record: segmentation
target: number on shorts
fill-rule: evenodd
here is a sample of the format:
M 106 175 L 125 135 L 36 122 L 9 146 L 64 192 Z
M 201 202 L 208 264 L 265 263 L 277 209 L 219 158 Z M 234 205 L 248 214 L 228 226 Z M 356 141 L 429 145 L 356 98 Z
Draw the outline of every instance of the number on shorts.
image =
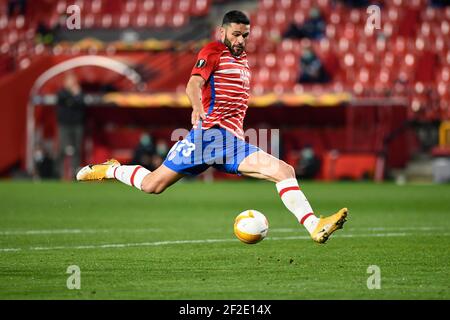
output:
M 176 151 L 178 152 L 182 151 L 182 155 L 185 157 L 187 157 L 191 155 L 192 151 L 196 150 L 195 149 L 195 144 L 190 142 L 185 139 L 181 141 L 177 144 Z

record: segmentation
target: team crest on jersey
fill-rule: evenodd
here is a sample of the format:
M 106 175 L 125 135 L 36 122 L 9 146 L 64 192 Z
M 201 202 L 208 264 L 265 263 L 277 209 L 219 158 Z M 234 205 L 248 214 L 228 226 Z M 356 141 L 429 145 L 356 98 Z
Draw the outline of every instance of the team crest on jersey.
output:
M 199 59 L 196 64 L 196 68 L 201 68 L 205 66 L 206 64 L 206 60 L 202 59 Z

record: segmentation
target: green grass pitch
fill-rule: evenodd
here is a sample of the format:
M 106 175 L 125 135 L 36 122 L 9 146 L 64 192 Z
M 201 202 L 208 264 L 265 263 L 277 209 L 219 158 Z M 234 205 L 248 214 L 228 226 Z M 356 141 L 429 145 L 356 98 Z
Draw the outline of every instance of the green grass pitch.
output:
M 317 214 L 328 215 L 345 206 L 349 208 L 349 218 L 343 230 L 337 231 L 324 246 L 315 244 L 282 204 L 272 183 L 249 180 L 234 182 L 218 182 L 210 183 L 182 181 L 159 196 L 147 195 L 120 183 L 0 182 L 0 299 L 450 299 L 450 185 L 406 185 L 359 183 L 305 183 L 301 186 Z M 255 209 L 265 213 L 270 223 L 269 236 L 258 245 L 245 245 L 233 236 L 233 222 L 236 215 L 246 209 Z M 68 290 L 66 283 L 70 274 L 66 273 L 69 265 L 78 265 L 81 271 L 81 290 Z M 380 289 L 368 289 L 369 268 L 373 264 L 380 268 Z

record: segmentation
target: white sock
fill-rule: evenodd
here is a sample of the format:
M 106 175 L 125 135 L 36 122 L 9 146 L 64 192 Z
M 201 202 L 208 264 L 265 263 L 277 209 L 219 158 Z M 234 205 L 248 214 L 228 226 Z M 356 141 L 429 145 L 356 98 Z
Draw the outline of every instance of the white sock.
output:
M 301 190 L 296 179 L 291 177 L 290 179 L 286 179 L 277 183 L 276 187 L 282 201 L 289 211 L 290 211 L 295 215 L 299 222 L 305 226 L 309 233 L 312 233 L 316 227 L 319 220 L 314 214 L 312 209 L 307 199 Z
M 145 176 L 152 172 L 139 165 L 129 166 L 131 165 L 122 165 L 120 166 L 113 166 L 108 169 L 106 175 L 107 178 L 114 178 L 130 186 L 136 187 L 137 189 L 142 190 L 141 187 L 142 182 Z

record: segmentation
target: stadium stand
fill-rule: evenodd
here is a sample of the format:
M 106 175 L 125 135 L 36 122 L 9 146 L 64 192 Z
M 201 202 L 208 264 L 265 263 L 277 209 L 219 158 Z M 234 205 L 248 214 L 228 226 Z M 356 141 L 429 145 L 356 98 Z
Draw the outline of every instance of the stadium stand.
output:
M 249 13 L 252 23 L 252 35 L 247 49 L 252 70 L 252 89 L 255 97 L 270 95 L 300 95 L 307 93 L 316 96 L 324 94 L 348 92 L 354 101 L 369 99 L 383 103 L 384 99 L 403 98 L 407 105 L 407 119 L 414 121 L 443 121 L 450 118 L 450 6 L 438 7 L 428 0 L 383 0 L 370 2 L 380 5 L 382 13 L 381 28 L 373 30 L 365 27 L 368 15 L 365 7 L 353 7 L 336 0 L 259 0 Z M 73 0 L 42 0 L 28 1 L 24 14 L 17 12 L 11 15 L 8 11 L 8 1 L 0 0 L 0 79 L 29 68 L 43 56 L 51 56 L 58 61 L 88 53 L 117 57 L 131 60 L 136 68 L 141 67 L 145 83 L 143 89 L 152 92 L 182 92 L 197 50 L 215 32 L 207 18 L 212 14 L 212 8 L 232 1 L 194 0 Z M 306 133 L 301 130 L 284 131 L 285 155 L 289 162 L 295 162 L 296 155 L 303 144 L 296 145 L 295 141 L 315 142 L 316 153 L 325 156 L 332 149 L 344 150 L 353 148 L 357 152 L 368 152 L 374 155 L 382 151 L 380 145 L 388 136 L 376 136 L 388 127 L 379 126 L 361 143 L 345 144 L 347 134 L 342 127 L 334 131 L 338 137 L 336 145 L 325 146 L 323 141 L 331 141 L 324 138 L 316 141 L 314 129 Z M 312 46 L 331 78 L 329 83 L 321 85 L 305 85 L 297 82 L 300 71 L 300 57 L 304 48 Z M 326 24 L 324 37 L 317 39 L 286 39 L 282 36 L 292 22 L 303 24 L 312 8 L 318 8 Z M 135 90 L 106 71 L 86 66 L 78 71 L 81 78 L 91 83 L 106 79 L 115 80 L 115 89 L 121 91 Z M 66 9 L 71 3 L 79 6 L 82 12 L 81 29 L 77 34 L 65 31 Z M 39 38 L 39 25 L 43 20 L 54 38 L 54 42 L 48 43 Z M 54 92 L 59 85 L 56 79 L 43 88 L 42 94 Z M 117 30 L 137 32 L 138 38 L 131 32 L 128 38 L 113 38 L 118 34 Z M 326 128 L 316 133 L 324 137 L 328 134 Z M 210 28 L 199 36 L 194 30 Z M 134 141 L 142 133 L 139 129 L 133 136 Z
M 391 96 L 403 93 L 401 83 L 406 83 L 411 91 L 411 111 L 418 112 L 425 106 L 434 110 L 422 114 L 426 118 L 439 118 L 448 114 L 448 99 L 450 52 L 450 6 L 444 9 L 431 7 L 426 0 L 403 1 L 399 0 L 381 1 L 383 10 L 383 25 L 381 30 L 372 31 L 364 27 L 367 15 L 366 8 L 353 8 L 332 0 L 303 1 L 285 0 L 262 0 L 251 15 L 252 27 L 252 38 L 247 50 L 256 57 L 250 60 L 254 76 L 254 90 L 259 93 L 270 92 L 276 87 L 279 92 L 311 90 L 296 84 L 299 71 L 299 57 L 308 40 L 281 39 L 291 21 L 304 21 L 308 11 L 314 7 L 319 9 L 326 21 L 326 37 L 313 43 L 314 48 L 333 77 L 331 88 L 344 88 L 359 96 Z M 204 0 L 168 0 L 164 1 L 148 0 L 98 0 L 88 1 L 78 0 L 73 2 L 83 10 L 82 29 L 113 28 L 182 28 L 194 17 L 206 16 L 212 1 Z M 65 11 L 70 2 L 62 0 L 56 1 L 29 1 L 25 16 L 19 15 L 8 17 L 7 1 L 0 1 L 0 33 L 1 45 L 0 72 L 7 73 L 30 64 L 30 57 L 43 52 L 43 47 L 34 42 L 38 23 L 44 19 L 51 25 L 63 27 Z M 427 98 L 426 93 L 430 89 L 440 98 L 436 105 Z M 52 13 L 49 19 L 48 12 Z

